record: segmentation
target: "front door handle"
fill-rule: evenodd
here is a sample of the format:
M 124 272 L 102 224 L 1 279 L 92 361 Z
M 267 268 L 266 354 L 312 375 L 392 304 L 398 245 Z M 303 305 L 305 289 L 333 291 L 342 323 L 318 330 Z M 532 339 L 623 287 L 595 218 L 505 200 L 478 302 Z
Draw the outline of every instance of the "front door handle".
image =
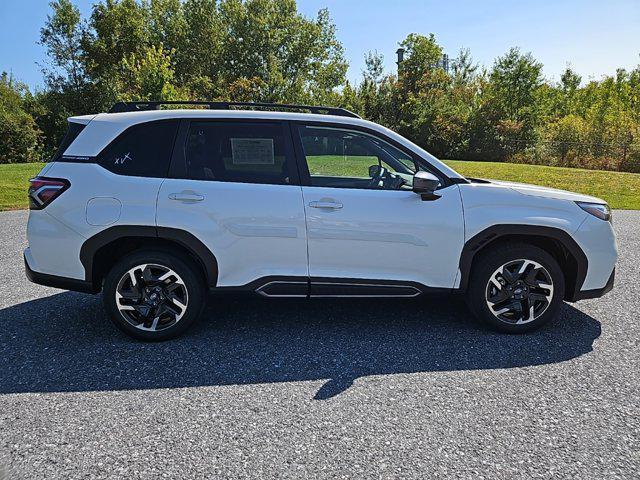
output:
M 338 202 L 332 201 L 313 201 L 309 203 L 309 207 L 316 208 L 334 210 L 340 209 L 343 208 L 343 204 Z
M 183 191 L 185 192 L 173 193 L 169 194 L 169 199 L 183 202 L 188 203 L 193 203 L 202 201 L 205 199 L 204 195 L 198 194 L 194 192 L 190 191 Z

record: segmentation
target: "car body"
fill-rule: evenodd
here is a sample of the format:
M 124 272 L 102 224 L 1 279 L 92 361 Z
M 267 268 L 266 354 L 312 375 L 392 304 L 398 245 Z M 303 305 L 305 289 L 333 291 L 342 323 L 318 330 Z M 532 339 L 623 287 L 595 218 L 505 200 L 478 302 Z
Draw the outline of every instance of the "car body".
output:
M 391 130 L 338 109 L 325 109 L 331 114 L 309 113 L 222 108 L 208 109 L 159 109 L 157 104 L 124 104 L 124 111 L 69 118 L 69 132 L 59 151 L 33 181 L 25 260 L 28 276 L 37 283 L 93 293 L 102 291 L 115 264 L 128 256 L 150 250 L 181 257 L 209 291 L 248 290 L 270 297 L 363 296 L 413 297 L 429 291 L 470 291 L 479 258 L 504 247 L 533 248 L 540 255 L 520 268 L 541 272 L 532 284 L 548 301 L 531 319 L 497 318 L 494 326 L 509 331 L 524 331 L 544 322 L 537 317 L 549 317 L 552 302 L 597 297 L 612 289 L 617 251 L 608 208 L 603 200 L 570 192 L 514 183 L 465 178 L 421 148 Z M 127 332 L 144 339 L 165 339 L 177 334 L 154 335 L 157 331 L 144 326 Z M 503 273 L 498 273 L 491 288 L 489 279 L 481 279 L 488 298 L 498 292 Z M 558 266 L 562 284 L 541 291 L 537 284 L 546 286 Z M 528 288 L 524 279 L 518 285 Z

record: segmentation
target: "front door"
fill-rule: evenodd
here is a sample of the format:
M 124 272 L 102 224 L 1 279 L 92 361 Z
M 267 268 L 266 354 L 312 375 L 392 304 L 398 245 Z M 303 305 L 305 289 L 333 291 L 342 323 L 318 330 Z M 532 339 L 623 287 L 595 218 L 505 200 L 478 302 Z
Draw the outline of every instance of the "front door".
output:
M 298 152 L 305 160 L 301 174 L 306 185 L 302 187 L 307 224 L 309 267 L 313 295 L 356 295 L 367 292 L 378 295 L 412 296 L 425 287 L 450 288 L 454 286 L 460 255 L 464 240 L 462 206 L 457 184 L 438 189 L 438 200 L 425 201 L 411 190 L 412 176 L 420 165 L 416 158 L 378 136 L 351 128 L 298 125 Z

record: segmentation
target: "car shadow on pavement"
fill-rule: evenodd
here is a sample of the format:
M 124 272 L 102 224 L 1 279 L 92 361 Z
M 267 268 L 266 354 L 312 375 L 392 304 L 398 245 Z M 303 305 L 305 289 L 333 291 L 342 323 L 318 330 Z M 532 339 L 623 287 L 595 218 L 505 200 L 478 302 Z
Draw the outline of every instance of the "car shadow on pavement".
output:
M 557 319 L 537 332 L 519 336 L 494 333 L 477 324 L 457 296 L 408 300 L 359 299 L 313 300 L 271 300 L 254 297 L 212 297 L 201 321 L 182 337 L 168 342 L 154 344 L 137 342 L 119 332 L 104 315 L 100 296 L 66 292 L 0 309 L 0 393 L 101 391 L 264 383 L 315 380 L 327 380 L 316 394 L 315 399 L 328 399 L 347 389 L 358 377 L 406 373 L 525 367 L 566 361 L 590 352 L 594 341 L 601 334 L 600 322 L 570 305 L 564 305 Z

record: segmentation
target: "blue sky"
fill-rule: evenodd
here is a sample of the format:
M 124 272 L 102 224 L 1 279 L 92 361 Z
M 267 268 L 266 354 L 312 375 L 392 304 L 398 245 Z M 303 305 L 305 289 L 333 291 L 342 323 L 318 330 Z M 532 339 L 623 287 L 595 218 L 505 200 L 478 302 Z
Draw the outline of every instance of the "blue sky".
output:
M 365 52 L 375 50 L 383 54 L 388 72 L 394 70 L 395 52 L 398 43 L 409 33 L 434 33 L 446 52 L 453 57 L 462 46 L 470 48 L 474 59 L 483 65 L 490 66 L 495 58 L 514 46 L 530 52 L 543 64 L 546 78 L 557 80 L 568 62 L 585 80 L 613 73 L 617 67 L 632 68 L 640 63 L 640 0 L 448 0 L 444 1 L 394 0 L 298 0 L 299 10 L 308 16 L 313 16 L 320 8 L 328 7 L 337 27 L 337 34 L 345 48 L 345 53 L 351 65 L 348 76 L 352 80 L 359 78 Z M 0 0 L 0 70 L 10 71 L 17 78 L 33 86 L 41 85 L 41 74 L 37 62 L 44 62 L 43 50 L 36 43 L 48 11 L 48 0 Z M 84 13 L 89 13 L 94 0 L 75 0 Z

